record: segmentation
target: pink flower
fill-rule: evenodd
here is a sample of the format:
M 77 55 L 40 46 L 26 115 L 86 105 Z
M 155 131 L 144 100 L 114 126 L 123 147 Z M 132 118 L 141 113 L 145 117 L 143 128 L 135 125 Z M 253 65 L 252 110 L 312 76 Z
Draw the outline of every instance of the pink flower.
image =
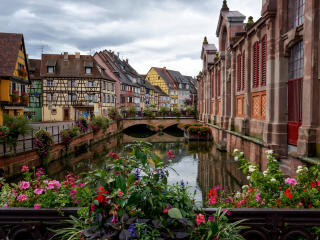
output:
M 232 214 L 230 213 L 232 212 L 228 211 L 228 209 L 225 209 L 221 212 L 225 213 L 225 211 L 227 216 L 228 214 L 228 216 Z
M 210 221 L 214 222 L 214 216 L 209 216 L 208 219 L 208 221 Z
M 46 189 L 54 189 L 56 186 L 56 188 L 60 188 L 61 185 L 59 181 L 55 180 L 50 181 L 48 183 L 48 187 L 47 185 Z
M 37 169 L 36 173 L 36 177 L 39 177 L 45 174 L 44 169 L 42 168 L 38 168 L 40 169 Z
M 5 204 L 1 207 L 5 208 L 8 208 L 8 204 Z
M 164 208 L 163 213 L 168 213 L 169 207 L 169 205 L 167 205 L 165 209 Z
M 43 190 L 42 188 L 36 188 L 34 191 L 35 194 L 40 195 L 42 194 Z
M 73 196 L 77 193 L 75 189 L 71 189 L 70 192 L 70 196 Z
M 23 164 L 21 171 L 22 172 L 29 172 L 29 167 L 24 165 Z
M 195 214 L 195 216 L 196 220 L 195 218 L 196 222 L 196 223 L 198 227 L 201 223 L 205 223 L 205 219 L 204 215 L 200 214 Z
M 15 197 L 17 195 L 17 191 L 13 189 L 12 188 L 12 193 Z
M 20 190 L 24 190 L 29 188 L 30 187 L 30 183 L 26 181 L 21 181 L 19 185 Z
M 216 199 L 212 196 L 210 196 L 208 202 L 209 205 L 215 205 L 216 203 Z
M 34 209 L 40 209 L 41 207 L 42 206 L 38 203 L 37 203 L 35 204 L 34 205 Z
M 262 193 L 257 193 L 256 196 L 256 202 L 259 202 L 260 200 L 260 194 Z
M 28 197 L 26 195 L 22 194 L 20 194 L 17 198 L 18 201 L 21 202 L 22 202 L 28 199 Z
M 169 150 L 166 155 L 168 159 L 174 159 L 175 157 L 175 156 L 172 150 Z
M 285 183 L 289 184 L 287 185 L 291 185 L 295 186 L 297 183 L 297 181 L 293 178 L 287 178 L 285 181 Z

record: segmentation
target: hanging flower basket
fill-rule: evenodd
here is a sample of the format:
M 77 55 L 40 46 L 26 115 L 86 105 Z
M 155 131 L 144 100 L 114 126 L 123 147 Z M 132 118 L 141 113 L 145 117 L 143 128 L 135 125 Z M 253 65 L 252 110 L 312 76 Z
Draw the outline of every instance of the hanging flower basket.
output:
M 18 69 L 18 74 L 19 76 L 24 78 L 25 77 L 27 76 L 27 73 L 25 69 Z
M 54 142 L 52 137 L 48 132 L 43 129 L 41 129 L 35 133 L 34 142 L 35 147 L 37 151 L 37 152 L 41 159 L 44 159 L 48 157 L 51 149 Z
M 22 104 L 28 105 L 29 103 L 29 98 L 28 93 L 24 92 L 24 94 L 23 92 L 20 98 Z
M 15 90 L 13 90 L 12 93 L 11 98 L 12 96 L 12 101 L 14 102 L 18 102 L 19 100 L 19 91 Z

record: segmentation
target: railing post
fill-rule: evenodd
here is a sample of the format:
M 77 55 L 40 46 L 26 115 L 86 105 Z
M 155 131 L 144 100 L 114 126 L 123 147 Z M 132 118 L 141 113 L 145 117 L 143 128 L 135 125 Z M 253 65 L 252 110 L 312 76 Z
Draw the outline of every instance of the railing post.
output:
M 58 124 L 58 143 L 60 143 L 60 128 Z
M 31 149 L 35 148 L 34 147 L 34 133 L 32 128 L 31 133 Z
M 23 152 L 25 152 L 25 136 L 23 134 Z

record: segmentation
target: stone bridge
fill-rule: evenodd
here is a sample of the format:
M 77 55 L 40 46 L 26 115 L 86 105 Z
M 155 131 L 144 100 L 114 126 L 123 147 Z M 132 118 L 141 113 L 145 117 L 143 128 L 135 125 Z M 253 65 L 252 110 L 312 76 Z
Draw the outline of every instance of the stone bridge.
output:
M 192 117 L 182 117 L 178 119 L 175 117 L 168 117 L 162 118 L 156 118 L 150 119 L 142 118 L 126 119 L 122 120 L 122 128 L 124 129 L 137 125 L 147 125 L 153 127 L 153 130 L 158 131 L 161 126 L 163 130 L 171 126 L 176 125 L 180 128 L 182 129 L 184 124 L 190 124 L 197 123 L 196 119 Z

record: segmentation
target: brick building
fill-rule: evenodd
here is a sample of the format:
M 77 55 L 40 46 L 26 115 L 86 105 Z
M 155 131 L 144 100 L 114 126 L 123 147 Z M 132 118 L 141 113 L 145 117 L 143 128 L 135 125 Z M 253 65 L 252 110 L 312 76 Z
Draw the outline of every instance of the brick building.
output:
M 216 33 L 219 40 L 219 50 L 212 44 L 208 44 L 206 38 L 203 43 L 201 56 L 203 63 L 202 75 L 198 78 L 199 82 L 198 90 L 200 119 L 219 126 L 223 129 L 235 131 L 244 136 L 251 136 L 261 141 L 265 146 L 272 148 L 285 155 L 292 149 L 302 156 L 320 156 L 319 87 L 319 78 L 318 73 L 320 12 L 318 0 L 262 0 L 261 18 L 254 22 L 250 17 L 247 23 L 243 23 L 246 17 L 237 11 L 230 11 L 225 0 L 223 1 Z

